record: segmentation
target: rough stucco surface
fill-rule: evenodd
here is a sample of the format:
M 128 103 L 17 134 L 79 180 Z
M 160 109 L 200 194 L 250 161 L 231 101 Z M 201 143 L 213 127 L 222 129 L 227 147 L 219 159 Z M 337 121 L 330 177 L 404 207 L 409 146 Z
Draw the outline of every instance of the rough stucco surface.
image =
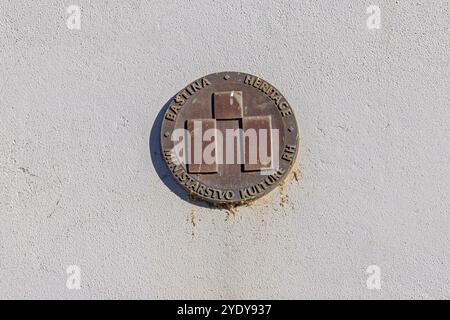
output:
M 450 172 L 450 134 L 449 1 L 116 1 L 0 1 L 0 298 L 425 298 L 450 298 Z M 273 83 L 293 106 L 301 131 L 300 180 L 287 182 L 282 192 L 289 200 L 281 206 L 279 190 L 250 207 L 238 208 L 236 215 L 191 203 L 177 196 L 158 161 L 150 134 L 160 111 L 173 94 L 201 75 L 228 70 L 253 73 Z M 66 7 L 73 3 L 82 6 L 82 30 L 68 30 Z M 66 267 L 77 264 L 81 269 L 81 290 L 66 289 Z M 380 30 L 368 30 L 366 8 L 372 4 L 380 5 L 382 22 Z M 381 269 L 382 290 L 368 290 L 366 267 L 377 264 Z

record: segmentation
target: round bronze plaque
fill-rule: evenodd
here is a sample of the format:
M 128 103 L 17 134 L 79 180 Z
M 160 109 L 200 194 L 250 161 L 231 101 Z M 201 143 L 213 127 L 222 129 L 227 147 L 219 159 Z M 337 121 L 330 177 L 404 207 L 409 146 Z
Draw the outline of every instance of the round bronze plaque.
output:
M 169 169 L 178 183 L 182 185 L 192 196 L 217 204 L 239 204 L 258 198 L 271 191 L 284 180 L 296 159 L 298 148 L 298 128 L 292 108 L 283 96 L 274 86 L 258 77 L 249 74 L 233 72 L 223 72 L 208 75 L 191 83 L 175 95 L 164 115 L 161 131 L 161 141 L 162 153 Z

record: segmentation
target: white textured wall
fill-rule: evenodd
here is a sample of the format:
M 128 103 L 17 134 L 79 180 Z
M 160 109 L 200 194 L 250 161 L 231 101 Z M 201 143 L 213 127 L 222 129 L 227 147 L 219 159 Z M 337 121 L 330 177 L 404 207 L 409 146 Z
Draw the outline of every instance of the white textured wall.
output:
M 450 162 L 450 74 L 449 1 L 112 1 L 37 1 L 1 0 L 0 11 L 0 298 L 450 298 Z M 169 188 L 171 183 L 162 167 L 150 136 L 159 112 L 172 95 L 199 76 L 224 70 L 242 71 L 260 76 L 275 85 L 293 106 L 302 134 L 298 167 L 302 174 L 300 181 L 287 182 L 283 192 L 290 198 L 283 208 L 278 190 L 252 206 L 239 209 L 235 216 L 186 202 Z M 82 6 L 82 30 L 68 30 L 66 7 L 72 3 Z M 77 264 L 81 269 L 81 290 L 66 289 L 66 267 Z M 381 267 L 382 290 L 368 290 L 366 269 L 370 264 Z M 373 3 L 381 7 L 381 30 L 368 30 L 366 8 Z

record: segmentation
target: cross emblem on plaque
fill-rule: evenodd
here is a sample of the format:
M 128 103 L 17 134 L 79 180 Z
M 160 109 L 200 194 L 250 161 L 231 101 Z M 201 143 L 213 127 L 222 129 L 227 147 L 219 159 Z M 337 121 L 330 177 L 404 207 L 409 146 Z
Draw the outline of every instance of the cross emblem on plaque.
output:
M 239 152 L 243 152 L 243 163 L 239 164 L 240 170 L 242 172 L 258 171 L 271 168 L 272 164 L 272 135 L 271 116 L 246 116 L 243 101 L 243 95 L 242 91 L 225 91 L 214 93 L 212 99 L 211 118 L 195 119 L 186 120 L 186 126 L 191 138 L 191 146 L 194 146 L 194 131 L 195 127 L 194 123 L 201 124 L 200 138 L 206 130 L 212 129 L 221 131 L 224 144 L 227 140 L 225 136 L 226 130 L 230 129 L 234 130 L 239 129 L 244 133 L 251 129 L 255 130 L 257 139 L 257 146 L 250 145 L 251 141 L 245 135 L 241 138 L 237 139 L 237 145 L 233 147 L 235 156 Z M 202 156 L 201 163 L 194 161 L 194 156 L 192 151 L 190 156 L 191 160 L 187 166 L 187 172 L 197 174 L 208 174 L 212 173 L 227 174 L 229 170 L 224 170 L 226 156 L 226 154 L 219 155 L 220 152 L 226 153 L 227 147 L 215 149 L 215 161 L 212 163 L 205 163 Z M 261 139 L 265 139 L 264 144 L 266 147 L 264 151 L 271 161 L 261 161 L 260 154 Z M 211 142 L 202 140 L 203 148 Z M 224 159 L 224 163 L 220 164 L 218 159 Z M 265 135 L 260 135 L 260 132 L 265 132 Z M 256 161 L 249 161 L 254 158 Z M 256 155 L 252 154 L 256 151 Z

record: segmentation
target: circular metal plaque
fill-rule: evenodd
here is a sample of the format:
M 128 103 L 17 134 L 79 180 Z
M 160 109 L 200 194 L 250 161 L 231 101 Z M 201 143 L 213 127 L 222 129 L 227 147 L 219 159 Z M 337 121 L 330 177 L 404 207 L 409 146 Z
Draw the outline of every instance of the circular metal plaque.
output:
M 296 159 L 298 148 L 298 128 L 291 106 L 277 89 L 265 80 L 251 74 L 232 72 L 222 72 L 205 76 L 191 83 L 175 95 L 165 112 L 161 129 L 161 140 L 162 154 L 169 169 L 176 181 L 194 197 L 218 204 L 238 204 L 247 202 L 265 195 L 281 183 L 288 174 Z

